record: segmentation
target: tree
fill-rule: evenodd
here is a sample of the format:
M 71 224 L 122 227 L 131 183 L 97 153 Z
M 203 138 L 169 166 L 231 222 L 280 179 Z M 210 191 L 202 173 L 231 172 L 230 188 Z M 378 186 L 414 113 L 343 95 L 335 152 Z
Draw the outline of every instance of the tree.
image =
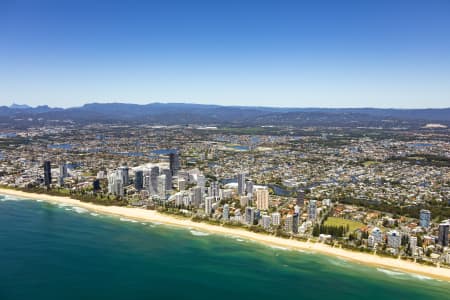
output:
M 315 224 L 313 228 L 313 233 L 312 231 L 313 236 L 314 236 L 316 237 L 320 235 L 320 229 L 318 224 Z

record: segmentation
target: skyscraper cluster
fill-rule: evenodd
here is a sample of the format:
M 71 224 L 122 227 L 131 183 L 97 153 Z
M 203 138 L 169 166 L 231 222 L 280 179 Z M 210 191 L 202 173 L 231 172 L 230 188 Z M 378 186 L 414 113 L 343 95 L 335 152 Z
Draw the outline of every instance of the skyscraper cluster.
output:
M 122 174 L 118 171 L 114 171 L 109 174 L 108 175 L 108 193 L 118 196 L 124 196 L 124 184 Z
M 146 190 L 150 196 L 157 196 L 161 199 L 165 199 L 169 191 L 172 190 L 172 171 L 168 168 L 161 167 L 157 165 L 148 165 L 150 166 L 141 167 L 135 170 L 134 175 L 134 187 L 137 191 Z

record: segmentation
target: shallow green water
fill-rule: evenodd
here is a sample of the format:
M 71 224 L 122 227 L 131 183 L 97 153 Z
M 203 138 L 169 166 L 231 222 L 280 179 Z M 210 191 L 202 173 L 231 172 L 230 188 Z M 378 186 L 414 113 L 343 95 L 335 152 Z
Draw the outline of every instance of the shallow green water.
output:
M 204 234 L 186 229 L 173 228 L 163 225 L 137 222 L 104 215 L 97 215 L 80 208 L 66 207 L 35 201 L 18 201 L 8 196 L 0 196 L 0 299 L 213 299 L 257 299 L 262 297 L 284 299 L 450 299 L 450 283 L 355 264 L 322 255 L 277 249 L 232 237 Z

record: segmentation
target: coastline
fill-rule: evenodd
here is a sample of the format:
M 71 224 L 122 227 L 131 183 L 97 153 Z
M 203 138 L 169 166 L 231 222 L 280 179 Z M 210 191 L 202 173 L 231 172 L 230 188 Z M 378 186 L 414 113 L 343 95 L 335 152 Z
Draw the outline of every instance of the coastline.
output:
M 143 221 L 147 221 L 180 227 L 191 228 L 215 234 L 229 235 L 250 240 L 270 246 L 279 247 L 300 251 L 309 251 L 340 258 L 364 265 L 375 267 L 379 267 L 401 272 L 410 273 L 450 282 L 450 269 L 433 267 L 394 258 L 385 257 L 338 248 L 319 243 L 312 243 L 261 234 L 237 228 L 232 228 L 195 222 L 186 219 L 159 213 L 157 211 L 135 208 L 112 206 L 105 206 L 84 202 L 66 197 L 52 196 L 44 194 L 38 194 L 0 188 L 0 194 L 32 199 L 38 199 L 53 203 L 67 204 L 84 208 L 93 212 L 108 214 Z

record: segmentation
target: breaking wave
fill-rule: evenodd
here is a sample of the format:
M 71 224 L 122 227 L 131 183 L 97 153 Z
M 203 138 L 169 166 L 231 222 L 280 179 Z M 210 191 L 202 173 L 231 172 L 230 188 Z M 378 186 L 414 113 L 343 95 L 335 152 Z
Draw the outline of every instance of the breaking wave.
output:
M 121 217 L 119 220 L 123 222 L 128 222 L 137 223 L 138 221 L 131 219 Z
M 210 234 L 208 233 L 207 233 L 199 231 L 194 230 L 190 230 L 190 233 L 195 236 L 207 236 Z

